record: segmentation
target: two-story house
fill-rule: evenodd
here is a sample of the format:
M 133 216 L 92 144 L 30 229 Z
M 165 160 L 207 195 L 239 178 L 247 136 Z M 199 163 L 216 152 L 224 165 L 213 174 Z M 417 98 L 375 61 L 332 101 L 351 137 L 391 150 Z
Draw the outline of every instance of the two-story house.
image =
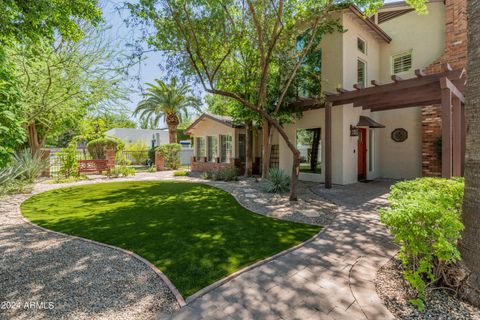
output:
M 322 54 L 321 73 L 322 91 L 329 92 L 357 89 L 392 82 L 392 74 L 401 79 L 416 78 L 415 69 L 424 69 L 428 73 L 440 72 L 443 63 L 448 62 L 456 69 L 466 67 L 467 38 L 466 25 L 466 2 L 462 0 L 433 1 L 428 2 L 428 14 L 420 15 L 403 2 L 385 4 L 374 16 L 366 18 L 359 9 L 353 6 L 338 12 L 338 18 L 346 31 L 342 33 L 338 32 L 324 36 L 320 45 Z M 325 139 L 325 108 L 320 107 L 304 111 L 302 118 L 284 126 L 291 140 L 296 142 L 299 149 L 308 146 L 307 156 L 302 156 L 302 164 L 299 178 L 303 180 L 325 182 L 325 152 L 330 152 L 331 166 L 330 172 L 332 182 L 338 184 L 348 184 L 364 179 L 390 178 L 394 179 L 411 178 L 427 175 L 441 176 L 442 125 L 440 107 L 435 105 L 429 106 L 411 106 L 407 108 L 384 110 L 380 111 L 358 107 L 353 102 L 333 107 L 331 114 L 331 145 L 326 148 Z M 291 152 L 283 140 L 274 134 L 271 163 L 290 173 L 292 164 Z M 232 159 L 236 159 L 237 164 L 241 163 L 244 146 L 237 143 L 244 139 L 244 131 L 233 137 Z M 254 135 L 254 160 L 261 157 L 261 134 Z M 196 123 L 188 130 L 197 138 L 202 139 L 204 130 Z M 215 159 L 200 159 L 196 158 L 201 162 L 220 162 Z M 211 127 L 202 121 L 202 127 Z M 197 167 L 192 163 L 193 171 Z M 199 149 L 200 154 L 206 153 Z

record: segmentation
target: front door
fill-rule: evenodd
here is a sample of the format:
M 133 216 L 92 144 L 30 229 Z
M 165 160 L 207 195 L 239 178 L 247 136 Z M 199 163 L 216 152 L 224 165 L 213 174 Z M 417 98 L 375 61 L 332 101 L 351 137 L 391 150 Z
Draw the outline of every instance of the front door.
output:
M 366 178 L 366 158 L 367 146 L 366 142 L 367 134 L 367 130 L 364 128 L 358 128 L 358 145 L 357 149 L 358 159 L 358 180 L 365 180 Z

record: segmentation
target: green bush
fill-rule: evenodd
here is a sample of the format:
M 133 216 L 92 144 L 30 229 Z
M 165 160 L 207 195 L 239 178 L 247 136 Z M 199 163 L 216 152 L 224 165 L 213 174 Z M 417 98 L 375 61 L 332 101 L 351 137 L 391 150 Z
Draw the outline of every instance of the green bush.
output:
M 125 145 L 119 138 L 114 137 L 110 136 L 106 136 L 101 138 L 95 139 L 87 143 L 87 149 L 89 153 L 93 159 L 106 159 L 106 149 L 113 149 L 119 152 L 123 150 Z
M 176 171 L 172 174 L 175 176 L 187 176 L 189 175 L 188 171 L 182 170 L 178 171 Z
M 130 175 L 134 176 L 136 174 L 136 170 L 134 168 L 130 168 L 122 165 L 123 166 L 118 166 L 112 169 L 110 173 L 111 176 L 114 177 L 119 177 L 120 175 L 124 177 L 126 177 Z
M 290 177 L 282 170 L 278 168 L 270 168 L 264 184 L 264 188 L 266 192 L 271 193 L 279 193 L 288 191 L 290 186 Z
M 461 220 L 461 208 L 463 200 L 464 188 L 463 179 L 420 178 L 412 181 L 399 182 L 392 187 L 389 199 L 391 207 L 380 211 L 381 220 L 393 235 L 395 240 L 401 247 L 399 255 L 404 268 L 404 277 L 418 293 L 417 299 L 410 301 L 420 309 L 424 307 L 423 302 L 425 298 L 427 285 L 437 284 L 444 285 L 446 270 L 453 267 L 455 262 L 460 259 L 460 254 L 457 248 L 457 242 L 460 238 L 460 233 L 463 228 Z
M 155 150 L 157 149 L 153 148 L 150 148 L 148 152 L 148 165 L 153 166 L 155 165 Z
M 202 173 L 201 178 L 208 180 L 221 181 L 236 181 L 238 178 L 238 170 L 235 166 L 229 166 L 227 167 L 215 170 L 209 170 Z
M 148 159 L 149 155 L 148 156 L 149 149 L 148 145 L 140 141 L 137 142 L 132 144 L 127 145 L 126 150 L 131 151 L 131 155 L 132 161 L 130 161 L 134 164 L 144 164 L 147 159 Z
M 160 153 L 164 160 L 165 167 L 172 170 L 176 170 L 180 165 L 180 155 L 181 145 L 179 144 L 174 143 L 172 144 L 167 144 L 159 146 L 156 150 Z
M 60 168 L 59 173 L 62 177 L 66 178 L 73 177 L 79 177 L 78 167 L 79 168 L 78 162 L 76 158 L 76 142 L 70 142 L 67 148 L 62 149 L 61 153 L 60 162 Z

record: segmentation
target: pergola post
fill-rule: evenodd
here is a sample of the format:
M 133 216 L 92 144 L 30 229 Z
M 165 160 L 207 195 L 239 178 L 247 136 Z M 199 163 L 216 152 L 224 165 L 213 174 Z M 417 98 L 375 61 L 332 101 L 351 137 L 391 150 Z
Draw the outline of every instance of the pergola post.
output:
M 332 188 L 332 102 L 327 102 L 325 106 L 325 188 L 329 189 Z
M 462 109 L 461 102 L 459 98 L 453 95 L 452 125 L 453 129 L 453 138 L 452 136 L 453 144 L 453 162 L 453 168 L 452 172 L 453 176 L 462 176 L 462 151 L 463 147 L 462 138 L 464 137 L 462 133 L 463 129 L 462 122 Z
M 442 133 L 442 177 L 446 178 L 450 178 L 452 175 L 452 119 L 451 115 L 452 105 L 452 96 L 451 91 L 449 88 L 442 85 L 441 102 Z M 440 84 L 443 84 L 442 80 Z

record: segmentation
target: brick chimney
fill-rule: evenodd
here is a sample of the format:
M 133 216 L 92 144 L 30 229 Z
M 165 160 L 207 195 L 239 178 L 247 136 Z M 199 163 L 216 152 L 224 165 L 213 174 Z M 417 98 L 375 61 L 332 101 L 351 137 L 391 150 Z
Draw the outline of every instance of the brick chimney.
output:
M 442 71 L 441 64 L 448 63 L 455 69 L 467 67 L 467 5 L 466 0 L 445 0 L 445 46 L 443 54 L 425 69 L 427 74 L 437 73 Z M 441 109 L 439 105 L 422 107 L 422 176 L 441 176 L 441 158 L 438 154 L 437 147 L 438 142 L 441 135 Z

